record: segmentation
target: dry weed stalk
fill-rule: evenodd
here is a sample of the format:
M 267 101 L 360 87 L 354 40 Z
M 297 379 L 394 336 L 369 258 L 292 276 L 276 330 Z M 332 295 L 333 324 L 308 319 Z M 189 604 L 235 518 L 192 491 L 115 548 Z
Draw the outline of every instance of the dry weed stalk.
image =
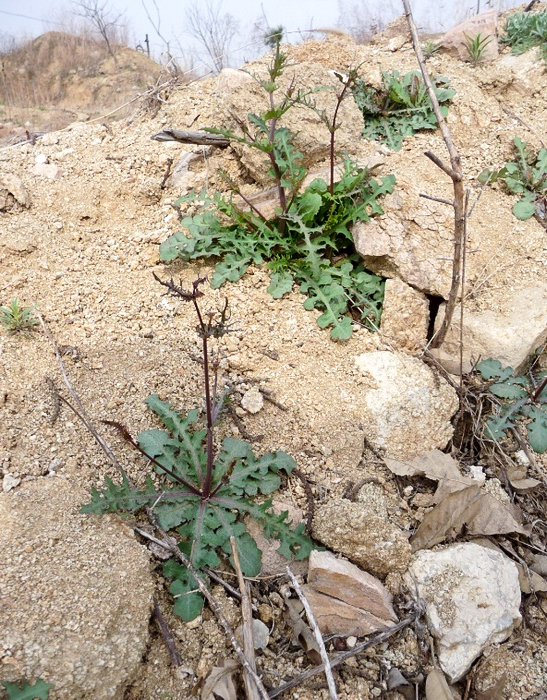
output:
M 417 29 L 413 18 L 409 0 L 402 0 L 406 17 L 411 33 L 413 46 L 435 115 L 450 157 L 450 166 L 444 163 L 434 154 L 428 150 L 424 154 L 451 178 L 453 184 L 454 198 L 450 204 L 454 210 L 454 249 L 452 275 L 452 281 L 443 321 L 437 333 L 432 340 L 431 347 L 436 348 L 440 347 L 444 340 L 452 319 L 461 283 L 463 248 L 465 233 L 466 210 L 464 186 L 460 155 L 453 141 L 450 131 L 441 111 L 425 62 L 418 35 Z

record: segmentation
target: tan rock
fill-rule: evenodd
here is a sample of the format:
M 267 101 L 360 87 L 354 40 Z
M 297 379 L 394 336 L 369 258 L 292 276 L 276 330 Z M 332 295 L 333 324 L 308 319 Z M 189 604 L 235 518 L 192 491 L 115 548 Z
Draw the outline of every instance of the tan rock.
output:
M 386 279 L 385 290 L 380 329 L 387 342 L 398 348 L 414 351 L 424 347 L 427 342 L 427 333 L 429 322 L 429 302 L 425 295 L 409 286 L 399 279 Z
M 388 520 L 387 513 L 382 517 L 370 512 L 365 503 L 355 503 L 345 499 L 340 499 L 322 504 L 317 508 L 313 523 L 313 536 L 319 541 L 335 551 L 339 552 L 372 574 L 382 577 L 393 571 L 402 572 L 406 570 L 410 557 L 411 549 L 407 539 L 401 530 Z
M 447 49 L 449 53 L 463 60 L 469 60 L 469 53 L 466 47 L 466 43 L 468 38 L 472 40 L 480 33 L 481 38 L 490 39 L 485 48 L 482 58 L 483 61 L 489 61 L 494 60 L 498 57 L 499 51 L 497 36 L 497 11 L 493 9 L 472 17 L 454 27 L 443 36 L 441 40 L 442 46 Z
M 330 552 L 313 550 L 309 557 L 308 585 L 318 592 L 332 597 L 368 612 L 378 619 L 396 621 L 397 617 L 392 606 L 392 596 L 378 579 L 364 571 L 345 559 L 338 558 Z
M 343 636 L 363 636 L 393 626 L 394 622 L 378 618 L 364 610 L 318 592 L 308 585 L 303 585 L 302 590 L 309 603 L 316 621 L 322 634 L 335 634 Z
M 31 198 L 27 189 L 19 177 L 10 173 L 0 174 L 0 211 L 8 209 L 14 200 L 22 207 L 29 208 L 31 205 Z M 11 195 L 12 200 L 9 199 Z

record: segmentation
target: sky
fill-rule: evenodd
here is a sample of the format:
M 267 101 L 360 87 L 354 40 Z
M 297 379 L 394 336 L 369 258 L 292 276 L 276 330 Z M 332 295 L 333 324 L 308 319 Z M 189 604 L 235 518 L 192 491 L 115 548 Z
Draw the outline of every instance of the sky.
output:
M 240 33 L 233 42 L 232 50 L 240 49 L 250 42 L 254 21 L 265 16 L 270 27 L 283 25 L 293 39 L 297 40 L 303 37 L 297 30 L 339 26 L 339 21 L 348 18 L 355 8 L 360 19 L 380 17 L 386 23 L 402 14 L 402 0 L 262 0 L 222 0 L 222 14 L 231 13 L 240 22 Z M 148 34 L 153 55 L 158 58 L 165 45 L 157 35 L 143 7 L 144 1 L 152 18 L 156 21 L 158 8 L 160 19 L 160 30 L 163 36 L 183 50 L 192 44 L 192 40 L 185 32 L 185 11 L 192 3 L 204 6 L 204 0 L 98 0 L 101 6 L 104 2 L 116 14 L 123 12 L 130 46 L 143 45 L 146 34 Z M 50 30 L 62 30 L 67 21 L 74 21 L 73 4 L 68 0 L 0 0 L 0 50 L 11 38 L 34 37 Z M 446 31 L 450 26 L 471 14 L 493 7 L 501 9 L 518 4 L 520 0 L 410 0 L 417 25 L 432 31 Z M 258 47 L 246 47 L 238 55 L 244 58 L 251 58 L 258 53 Z

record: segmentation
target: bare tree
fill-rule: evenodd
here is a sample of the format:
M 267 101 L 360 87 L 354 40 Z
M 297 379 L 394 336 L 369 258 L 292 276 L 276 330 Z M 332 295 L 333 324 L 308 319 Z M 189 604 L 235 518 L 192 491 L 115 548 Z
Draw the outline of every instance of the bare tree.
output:
M 124 12 L 114 15 L 111 7 L 109 7 L 109 0 L 71 0 L 74 7 L 73 13 L 89 21 L 99 33 L 106 43 L 107 49 L 117 65 L 117 61 L 112 44 L 116 37 L 116 33 L 121 25 L 120 20 L 124 16 Z
M 228 63 L 229 46 L 239 29 L 239 22 L 229 13 L 221 14 L 222 1 L 207 0 L 204 4 L 196 2 L 190 6 L 186 13 L 187 33 L 195 38 L 204 48 L 211 61 L 216 72 L 220 72 Z
M 393 19 L 398 16 L 398 12 L 393 7 L 392 3 L 386 0 L 381 3 L 381 7 L 371 11 L 370 4 L 367 0 L 354 1 L 348 0 L 338 0 L 339 17 L 337 22 L 337 26 L 350 34 L 358 44 L 367 43 L 371 39 L 373 35 L 380 31 Z

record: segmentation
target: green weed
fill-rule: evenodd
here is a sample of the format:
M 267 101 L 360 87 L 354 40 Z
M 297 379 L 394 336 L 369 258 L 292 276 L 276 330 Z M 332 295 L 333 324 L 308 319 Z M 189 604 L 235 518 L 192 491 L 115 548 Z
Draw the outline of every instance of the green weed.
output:
M 511 47 L 513 54 L 519 55 L 537 46 L 544 50 L 547 43 L 547 12 L 541 12 L 537 13 L 529 12 L 523 12 L 519 13 L 515 13 L 506 18 L 505 33 L 500 39 L 501 42 Z
M 52 685 L 38 679 L 33 685 L 25 680 L 23 680 L 17 683 L 9 683 L 5 681 L 0 681 L 0 685 L 4 688 L 7 693 L 6 700 L 35 700 L 36 698 L 40 698 L 40 700 L 47 700 L 51 686 Z
M 547 148 L 541 148 L 537 153 L 525 142 L 518 137 L 514 138 L 515 161 L 507 162 L 504 167 L 497 171 L 486 169 L 479 175 L 479 181 L 483 184 L 487 182 L 491 184 L 499 180 L 503 182 L 506 188 L 511 192 L 522 195 L 519 201 L 512 208 L 513 213 L 519 220 L 526 220 L 535 215 L 544 220 L 547 197 Z
M 382 70 L 382 85 L 378 88 L 362 80 L 357 80 L 353 89 L 354 98 L 365 119 L 364 137 L 385 143 L 393 150 L 400 150 L 404 138 L 424 129 L 436 129 L 437 121 L 424 83 L 416 70 L 400 76 L 398 71 L 388 72 Z M 443 116 L 448 114 L 448 104 L 455 93 L 454 89 L 449 89 L 447 78 L 437 76 L 432 79 Z
M 235 538 L 242 571 L 247 576 L 257 576 L 261 568 L 261 553 L 242 520 L 248 515 L 262 525 L 266 538 L 280 540 L 278 552 L 288 558 L 305 559 L 314 547 L 302 523 L 293 528 L 287 520 L 288 512 L 277 515 L 273 512 L 271 500 L 263 498 L 280 489 L 282 473 L 290 474 L 296 463 L 286 452 L 278 451 L 255 457 L 249 442 L 229 437 L 224 439 L 219 450 L 215 449 L 214 426 L 222 409 L 225 397 L 216 394 L 218 363 L 209 356 L 208 339 L 228 332 L 225 308 L 217 318 L 209 314 L 206 322 L 197 301 L 203 294 L 199 287 L 206 280 L 202 278 L 195 280 L 192 291 L 184 291 L 172 282 L 161 282 L 173 294 L 183 300 L 192 302 L 199 320 L 199 330 L 202 340 L 206 414 L 205 428 L 198 426 L 198 410 L 192 410 L 183 418 L 169 403 L 152 394 L 145 402 L 155 412 L 167 430 L 153 429 L 142 432 L 135 441 L 125 427 L 114 421 L 103 421 L 118 429 L 123 438 L 155 465 L 157 473 L 166 479 L 159 490 L 150 477 L 141 489 L 134 488 L 124 473 L 119 485 L 107 476 L 106 487 L 100 491 L 93 488 L 91 502 L 81 508 L 84 513 L 101 513 L 117 511 L 134 512 L 147 505 L 153 506 L 155 515 L 164 530 L 177 529 L 180 549 L 199 573 L 205 578 L 204 568 L 216 568 L 222 560 L 231 556 L 230 537 Z M 201 613 L 204 601 L 188 568 L 171 559 L 164 566 L 164 573 L 172 581 L 170 590 L 175 598 L 174 612 L 187 622 Z
M 355 77 L 354 73 L 339 77 L 342 84 L 332 119 L 323 111 L 319 115 L 331 133 L 331 183 L 318 178 L 302 191 L 302 183 L 307 173 L 302 164 L 303 157 L 293 144 L 292 134 L 277 122 L 295 104 L 316 110 L 311 92 L 298 92 L 293 86 L 277 101 L 275 96 L 279 89 L 277 82 L 286 65 L 286 56 L 281 52 L 278 39 L 267 80 L 257 80 L 269 96 L 270 108 L 261 115 L 249 114 L 247 122 L 239 121 L 240 133 L 224 129 L 207 129 L 266 154 L 271 162 L 269 173 L 275 182 L 278 204 L 274 217 L 268 219 L 240 191 L 237 184 L 226 178 L 232 193 L 228 196 L 217 194 L 211 197 L 204 191 L 199 194 L 193 192 L 177 201 L 175 206 L 192 205 L 197 208 L 197 213 L 182 220 L 183 230 L 173 235 L 160 246 L 160 258 L 165 261 L 216 256 L 221 258 L 212 277 L 212 287 L 218 287 L 227 281 L 237 281 L 251 264 L 266 264 L 272 272 L 268 291 L 277 299 L 288 293 L 296 283 L 307 298 L 303 305 L 308 309 L 317 308 L 322 312 L 317 321 L 321 328 L 332 327 L 331 336 L 335 339 L 348 339 L 352 332 L 352 317 L 365 324 L 377 325 L 381 314 L 384 284 L 382 279 L 366 271 L 354 247 L 351 226 L 357 221 L 365 221 L 383 212 L 378 199 L 393 190 L 395 178 L 387 175 L 379 182 L 372 178 L 372 172 L 346 160 L 340 181 L 334 184 L 334 138 L 338 108 Z
M 503 437 L 506 430 L 514 427 L 516 419 L 525 419 L 527 435 L 530 446 L 538 453 L 543 453 L 547 451 L 547 396 L 543 395 L 547 383 L 547 372 L 541 372 L 533 376 L 513 376 L 513 371 L 511 367 L 503 368 L 498 360 L 488 359 L 478 364 L 477 369 L 485 380 L 495 380 L 488 388 L 490 392 L 503 401 L 492 418 L 487 421 L 484 432 L 486 437 L 492 440 L 498 440 Z
M 14 298 L 9 306 L 4 306 L 0 307 L 0 325 L 4 327 L 10 335 L 18 332 L 25 333 L 34 329 L 38 323 L 38 321 L 33 312 L 33 307 L 24 307 L 20 306 L 18 298 Z
M 427 60 L 435 55 L 441 48 L 443 44 L 428 40 L 422 45 L 422 50 L 425 60 Z

